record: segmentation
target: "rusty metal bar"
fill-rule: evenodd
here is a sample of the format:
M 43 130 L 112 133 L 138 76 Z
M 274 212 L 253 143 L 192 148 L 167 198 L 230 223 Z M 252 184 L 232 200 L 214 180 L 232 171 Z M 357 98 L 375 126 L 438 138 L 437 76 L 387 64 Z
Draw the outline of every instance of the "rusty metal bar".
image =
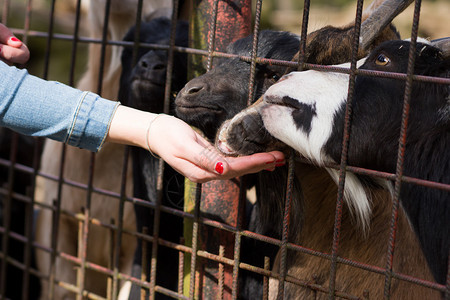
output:
M 293 184 L 295 172 L 295 163 L 294 159 L 295 153 L 292 149 L 288 161 L 288 178 L 286 194 L 285 199 L 285 205 L 284 210 L 282 238 L 281 244 L 279 252 L 281 257 L 280 264 L 280 273 L 278 279 L 278 299 L 284 299 L 284 286 L 287 275 L 287 252 L 288 248 L 287 247 L 289 235 L 290 214 L 291 210 L 292 196 Z
M 362 11 L 363 7 L 363 0 L 358 0 L 355 19 L 355 32 L 352 47 L 352 53 L 350 73 L 348 92 L 348 99 L 346 104 L 344 125 L 344 129 L 342 145 L 342 150 L 340 162 L 339 177 L 338 191 L 335 214 L 335 220 L 333 237 L 329 287 L 329 299 L 334 299 L 335 295 L 335 290 L 337 262 L 342 217 L 342 213 L 344 198 L 344 189 L 347 163 L 348 149 L 350 137 L 350 132 L 352 113 L 352 105 L 354 93 L 354 87 L 356 76 L 356 72 L 357 66 L 356 66 L 360 32 Z
M 305 60 L 306 48 L 306 43 L 308 28 L 309 16 L 310 4 L 310 0 L 305 0 L 304 3 L 303 13 L 302 18 L 302 22 L 300 40 L 299 54 L 300 54 L 298 58 L 298 64 L 297 71 L 301 71 L 305 68 L 304 64 Z
M 252 47 L 251 56 L 251 61 L 249 81 L 248 85 L 249 89 L 247 103 L 248 106 L 252 104 L 254 97 L 254 86 L 256 71 L 256 60 L 258 49 L 259 34 L 260 28 L 260 23 L 262 4 L 262 0 L 258 0 L 256 4 L 255 23 L 253 33 Z
M 400 135 L 398 143 L 397 162 L 396 167 L 393 203 L 391 222 L 391 230 L 389 235 L 389 239 L 387 255 L 386 272 L 385 278 L 384 295 L 386 299 L 390 299 L 390 292 L 392 277 L 392 271 L 395 247 L 399 205 L 400 199 L 401 179 L 403 175 L 403 167 L 406 143 L 410 104 L 413 80 L 412 79 L 412 75 L 414 71 L 415 55 L 420 14 L 421 0 L 417 0 L 415 3 L 412 29 L 411 36 L 411 45 L 409 51 L 407 71 L 407 78 L 405 84 L 405 90 L 403 102 L 402 120 L 401 121 Z
M 49 68 L 50 58 L 51 46 L 53 38 L 54 22 L 55 8 L 55 4 L 56 0 L 52 0 L 51 5 L 50 16 L 49 20 L 50 20 L 48 31 L 48 35 L 46 49 L 44 59 L 44 65 L 43 78 L 46 79 L 48 78 L 48 74 Z
M 5 0 L 3 3 L 3 7 L 2 11 L 1 20 L 0 22 L 4 24 L 5 25 L 7 25 L 8 21 L 9 8 L 10 0 Z

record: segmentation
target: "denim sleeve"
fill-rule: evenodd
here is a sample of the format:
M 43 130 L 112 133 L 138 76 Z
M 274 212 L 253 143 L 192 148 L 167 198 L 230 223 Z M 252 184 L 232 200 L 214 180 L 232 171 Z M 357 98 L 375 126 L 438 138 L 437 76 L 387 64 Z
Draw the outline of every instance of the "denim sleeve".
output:
M 102 98 L 96 94 L 88 92 L 84 92 L 55 81 L 47 81 L 31 75 L 27 71 L 11 67 L 0 61 L 0 126 L 6 127 L 25 135 L 46 137 L 69 144 L 69 145 L 97 152 L 102 146 L 108 132 L 111 120 L 119 103 Z

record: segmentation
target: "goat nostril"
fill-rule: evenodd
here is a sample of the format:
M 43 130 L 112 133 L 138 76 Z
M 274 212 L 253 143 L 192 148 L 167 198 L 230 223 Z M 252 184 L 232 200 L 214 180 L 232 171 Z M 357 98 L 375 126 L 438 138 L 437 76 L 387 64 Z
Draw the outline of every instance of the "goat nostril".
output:
M 148 65 L 146 61 L 141 61 L 141 67 L 146 68 L 148 68 Z
M 165 66 L 164 64 L 158 64 L 154 66 L 153 69 L 156 70 L 162 70 L 166 67 Z
M 187 94 L 194 94 L 199 92 L 199 91 L 203 89 L 203 87 L 201 86 L 193 86 L 195 87 L 191 87 L 187 89 Z

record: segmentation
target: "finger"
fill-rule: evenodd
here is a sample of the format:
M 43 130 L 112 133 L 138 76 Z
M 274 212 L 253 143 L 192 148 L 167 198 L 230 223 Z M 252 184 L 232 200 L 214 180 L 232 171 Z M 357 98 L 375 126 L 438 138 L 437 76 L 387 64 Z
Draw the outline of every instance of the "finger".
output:
M 187 178 L 191 181 L 197 183 L 203 183 L 214 179 L 218 179 L 219 175 L 215 173 L 208 170 L 204 169 L 189 161 L 181 158 L 176 158 L 171 161 L 167 161 L 175 170 Z
M 215 173 L 219 175 L 223 174 L 228 167 L 225 156 L 224 157 L 216 150 L 214 146 L 201 136 L 195 132 L 196 136 L 196 141 L 191 148 L 193 151 L 185 154 L 187 155 L 186 159 L 191 161 L 202 169 L 206 170 L 209 172 Z M 192 153 L 192 156 L 189 155 Z
M 250 173 L 255 173 L 264 170 L 274 170 L 276 166 L 280 166 L 284 164 L 284 156 L 281 156 L 276 153 L 258 153 L 249 156 L 237 157 L 228 158 L 227 162 L 230 169 L 223 176 L 232 176 L 235 174 L 240 175 Z
M 0 45 L 0 59 L 7 62 L 12 63 L 25 64 L 28 60 L 30 55 L 28 49 L 23 43 L 22 45 L 19 49 L 5 45 Z
M 0 23 L 0 42 L 1 44 L 5 44 L 12 47 L 17 48 L 21 48 L 23 44 L 22 41 L 21 41 L 16 37 L 14 35 L 10 30 L 9 28 Z

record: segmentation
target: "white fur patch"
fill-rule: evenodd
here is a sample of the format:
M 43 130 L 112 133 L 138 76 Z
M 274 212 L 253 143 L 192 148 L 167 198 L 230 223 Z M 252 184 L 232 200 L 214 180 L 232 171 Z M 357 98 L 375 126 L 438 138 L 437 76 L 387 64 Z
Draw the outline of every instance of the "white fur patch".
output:
M 282 80 L 269 88 L 264 95 L 264 105 L 258 107 L 266 128 L 272 135 L 298 151 L 304 156 L 311 159 L 317 163 L 322 164 L 329 160 L 323 153 L 322 149 L 330 137 L 332 130 L 334 115 L 345 102 L 347 97 L 349 77 L 347 74 L 337 73 L 327 73 L 309 70 L 304 72 L 294 72 L 289 74 Z M 292 98 L 303 104 L 314 105 L 316 110 L 316 116 L 313 117 L 309 134 L 298 129 L 291 116 L 292 108 L 267 102 L 266 99 L 271 98 L 279 98 L 280 100 L 285 96 Z
M 333 129 L 335 115 L 346 102 L 348 91 L 349 75 L 340 73 L 311 71 L 294 72 L 287 75 L 274 85 L 269 88 L 265 94 L 263 103 L 257 107 L 266 128 L 273 136 L 282 141 L 296 150 L 305 157 L 320 165 L 324 165 L 325 162 L 335 162 L 324 153 L 323 148 L 329 139 Z M 344 190 L 345 199 L 349 207 L 355 214 L 358 222 L 365 230 L 368 226 L 371 210 L 371 205 L 369 197 L 361 183 L 354 174 L 347 172 Z M 316 114 L 312 119 L 310 133 L 305 132 L 296 125 L 292 115 L 294 108 L 284 105 L 281 99 L 286 96 L 292 98 L 303 104 L 314 106 Z M 333 179 L 338 183 L 338 174 L 336 170 L 327 169 Z M 366 59 L 358 61 L 359 67 Z M 338 66 L 343 67 L 349 67 L 349 63 Z

